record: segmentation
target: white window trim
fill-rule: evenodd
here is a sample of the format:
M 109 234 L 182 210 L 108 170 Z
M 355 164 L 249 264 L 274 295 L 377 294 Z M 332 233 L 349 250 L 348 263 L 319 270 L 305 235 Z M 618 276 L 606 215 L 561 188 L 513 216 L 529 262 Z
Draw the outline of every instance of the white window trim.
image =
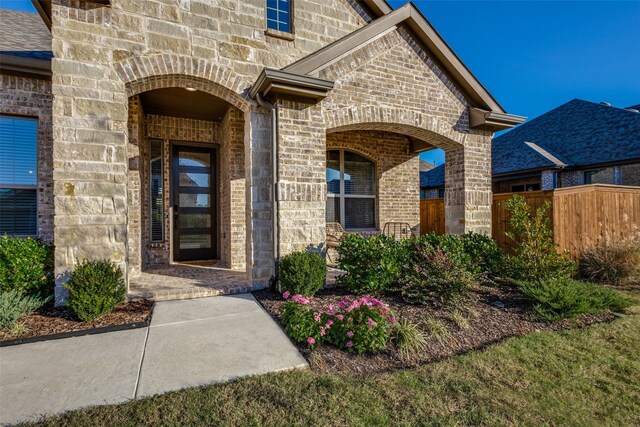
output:
M 345 198 L 374 199 L 374 218 L 375 216 L 377 207 L 375 201 L 377 197 L 376 195 L 377 191 L 377 179 L 375 175 L 376 166 L 374 162 L 368 159 L 374 166 L 373 195 L 345 194 L 344 163 L 344 156 L 345 150 L 361 156 L 360 154 L 349 150 L 339 149 L 330 149 L 326 151 L 339 151 L 339 167 L 340 177 L 339 194 L 331 193 L 327 190 L 327 198 L 337 198 L 339 202 L 340 223 L 346 230 L 345 209 Z M 350 228 L 347 230 L 376 230 L 375 224 L 373 228 Z

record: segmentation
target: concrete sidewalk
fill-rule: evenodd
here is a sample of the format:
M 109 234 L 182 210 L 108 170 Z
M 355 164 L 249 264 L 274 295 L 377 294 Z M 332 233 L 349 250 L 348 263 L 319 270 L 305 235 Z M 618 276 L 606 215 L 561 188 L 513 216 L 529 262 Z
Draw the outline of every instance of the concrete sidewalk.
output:
M 262 308 L 251 294 L 187 300 L 159 302 L 155 306 L 151 326 L 146 328 L 13 346 L 0 349 L 0 423 L 4 424 L 36 419 L 42 415 L 49 415 L 93 405 L 117 403 L 137 398 L 184 388 L 216 383 L 244 376 L 289 369 L 306 367 L 307 363 L 275 322 Z

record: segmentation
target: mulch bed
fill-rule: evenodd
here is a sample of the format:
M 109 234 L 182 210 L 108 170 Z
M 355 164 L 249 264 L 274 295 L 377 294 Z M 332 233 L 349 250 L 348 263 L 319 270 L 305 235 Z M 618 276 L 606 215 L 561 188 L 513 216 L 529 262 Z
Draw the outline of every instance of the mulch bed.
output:
M 461 328 L 452 321 L 449 311 L 428 305 L 409 305 L 394 295 L 385 295 L 380 299 L 391 307 L 396 313 L 399 319 L 406 319 L 419 325 L 430 317 L 442 321 L 449 329 L 451 335 L 443 344 L 433 337 L 428 338 L 427 351 L 408 360 L 401 357 L 393 345 L 389 345 L 385 351 L 379 353 L 359 355 L 325 345 L 311 351 L 303 344 L 298 345 L 299 350 L 307 359 L 314 370 L 325 372 L 352 373 L 379 372 L 395 369 L 413 367 L 422 364 L 434 362 L 450 356 L 481 348 L 509 337 L 523 335 L 538 331 L 557 330 L 587 326 L 596 323 L 612 320 L 615 316 L 610 313 L 595 315 L 585 315 L 577 319 L 554 322 L 545 322 L 536 318 L 526 300 L 516 290 L 506 287 L 484 288 L 475 292 L 475 302 L 469 304 L 465 315 L 468 321 L 468 328 Z M 264 307 L 277 321 L 281 322 L 281 312 L 284 301 L 279 294 L 272 290 L 254 291 L 255 296 Z M 322 303 L 338 302 L 344 295 L 344 291 L 339 289 L 327 289 L 318 293 L 315 298 Z
M 25 332 L 19 335 L 13 335 L 9 332 L 0 330 L 0 341 L 3 341 L 49 335 L 68 332 L 72 332 L 112 326 L 143 322 L 149 318 L 153 305 L 152 301 L 141 300 L 137 301 L 121 303 L 110 313 L 92 322 L 87 323 L 80 321 L 68 307 L 55 307 L 53 302 L 46 304 L 34 313 L 19 320 L 25 327 Z

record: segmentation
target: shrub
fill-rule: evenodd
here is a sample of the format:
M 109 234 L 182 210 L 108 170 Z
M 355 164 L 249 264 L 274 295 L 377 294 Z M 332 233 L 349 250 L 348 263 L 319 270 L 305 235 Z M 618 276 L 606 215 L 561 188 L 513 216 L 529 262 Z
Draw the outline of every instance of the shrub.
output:
M 418 241 L 415 246 L 415 253 L 410 263 L 403 269 L 403 273 L 399 280 L 398 290 L 405 301 L 416 304 L 432 303 L 437 305 L 458 306 L 470 297 L 470 291 L 475 283 L 473 274 L 467 270 L 460 260 L 446 252 L 440 247 L 434 247 Z
M 534 303 L 534 309 L 539 316 L 550 321 L 576 317 L 583 314 L 592 313 L 600 313 L 607 310 L 618 311 L 627 307 L 632 303 L 616 291 L 593 284 L 570 279 L 566 277 L 558 276 L 539 281 L 523 282 L 518 282 L 519 289 Z
M 462 242 L 463 249 L 465 253 L 469 258 L 472 266 L 470 270 L 474 270 L 489 277 L 494 277 L 499 275 L 504 265 L 504 259 L 503 252 L 491 237 L 481 234 L 469 232 L 459 236 Z
M 561 255 L 557 252 L 549 222 L 548 213 L 551 207 L 551 203 L 547 201 L 544 205 L 538 208 L 533 215 L 524 197 L 519 195 L 514 195 L 514 197 L 504 203 L 504 207 L 512 214 L 509 223 L 512 230 L 506 233 L 517 245 L 513 254 L 507 257 L 507 267 L 509 276 L 513 279 L 526 281 L 539 280 L 561 276 L 572 276 L 575 272 L 575 263 L 569 260 L 566 252 Z
M 593 247 L 583 252 L 580 258 L 580 272 L 582 276 L 592 281 L 617 285 L 628 279 L 636 279 L 640 274 L 640 241 L 636 239 L 627 239 L 615 242 L 604 242 Z
M 339 254 L 339 267 L 347 273 L 337 278 L 337 283 L 347 288 L 350 292 L 358 294 L 384 291 L 396 280 L 400 271 L 400 263 L 398 257 L 398 251 L 402 246 L 392 239 L 383 235 L 364 237 L 358 234 L 346 234 L 342 239 L 337 250 Z
M 396 323 L 393 329 L 394 340 L 401 357 L 406 359 L 417 354 L 424 352 L 427 346 L 426 339 L 424 335 L 416 325 L 405 319 L 402 319 Z
M 112 262 L 107 260 L 97 261 L 85 261 L 78 264 L 71 274 L 70 279 L 66 286 L 69 290 L 69 296 L 68 305 L 81 320 L 89 322 L 94 320 L 113 310 L 117 304 L 125 300 L 125 288 L 122 270 Z
M 22 317 L 32 313 L 46 303 L 51 298 L 41 299 L 36 296 L 26 295 L 19 291 L 14 289 L 0 292 L 0 329 L 11 329 L 17 321 Z
M 280 262 L 279 279 L 280 286 L 282 291 L 288 291 L 293 294 L 300 294 L 306 296 L 313 295 L 324 286 L 326 275 L 326 263 L 323 257 L 315 253 L 303 252 L 294 252 L 282 258 Z
M 4 236 L 0 238 L 0 291 L 4 292 L 12 290 L 18 291 L 24 294 L 45 298 L 53 293 L 53 275 L 51 251 L 49 247 L 33 238 L 21 238 Z
M 359 353 L 379 351 L 384 349 L 390 336 L 395 319 L 388 306 L 373 298 L 365 296 L 355 299 L 347 297 L 338 303 L 324 306 L 311 299 L 295 294 L 285 305 L 283 312 L 283 323 L 285 330 L 294 341 L 301 343 L 306 343 L 312 348 L 325 343 L 331 344 L 339 348 Z M 288 298 L 289 294 L 285 292 L 284 297 Z

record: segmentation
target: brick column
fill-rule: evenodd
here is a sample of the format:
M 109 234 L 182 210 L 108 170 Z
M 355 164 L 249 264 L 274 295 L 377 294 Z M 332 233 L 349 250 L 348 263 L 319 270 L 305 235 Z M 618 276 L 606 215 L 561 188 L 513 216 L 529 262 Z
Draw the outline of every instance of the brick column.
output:
M 492 198 L 491 181 L 491 135 L 468 135 L 464 145 L 459 145 L 446 151 L 445 186 L 445 229 L 447 233 L 459 234 L 471 231 L 491 235 L 492 220 L 491 215 Z
M 279 175 L 278 192 L 279 208 L 278 215 L 280 256 L 296 251 L 311 249 L 323 251 L 325 242 L 326 178 L 326 133 L 319 105 L 312 106 L 305 104 L 286 101 L 277 101 L 279 141 L 278 169 Z

